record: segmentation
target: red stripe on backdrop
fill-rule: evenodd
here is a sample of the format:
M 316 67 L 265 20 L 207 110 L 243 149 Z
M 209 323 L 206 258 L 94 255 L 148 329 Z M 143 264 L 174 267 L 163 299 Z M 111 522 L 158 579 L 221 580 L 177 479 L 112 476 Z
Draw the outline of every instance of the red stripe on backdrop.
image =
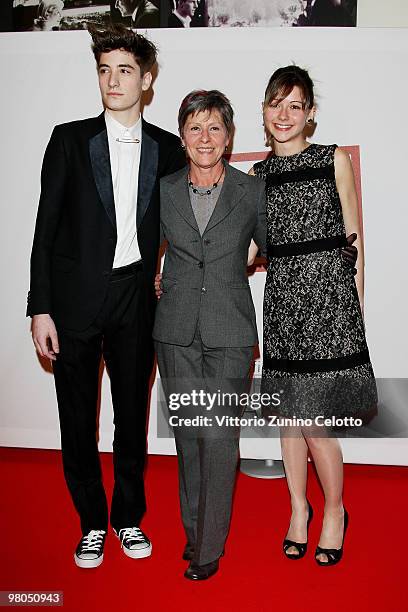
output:
M 359 145 L 348 145 L 340 147 L 349 154 L 353 168 L 359 207 L 359 222 L 362 239 L 364 241 L 363 221 L 362 200 L 361 174 L 360 153 L 360 149 Z M 233 153 L 225 156 L 230 163 L 239 162 L 257 162 L 265 160 L 270 155 L 270 151 L 258 151 L 256 152 Z M 250 272 L 266 272 L 265 261 L 263 258 L 258 258 L 255 264 L 250 268 Z

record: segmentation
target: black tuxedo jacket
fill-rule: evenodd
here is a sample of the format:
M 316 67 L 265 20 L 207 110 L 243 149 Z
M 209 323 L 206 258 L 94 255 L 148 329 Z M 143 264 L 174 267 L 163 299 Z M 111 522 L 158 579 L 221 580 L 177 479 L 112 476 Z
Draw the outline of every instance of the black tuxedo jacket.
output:
M 96 318 L 106 295 L 117 241 L 115 209 L 106 124 L 103 113 L 98 117 L 55 126 L 45 153 L 41 177 L 41 192 L 31 258 L 31 278 L 27 309 L 27 316 L 48 313 L 60 327 L 78 331 L 86 329 Z M 142 143 L 139 173 L 137 211 L 137 236 L 143 262 L 143 271 L 147 293 L 154 303 L 154 282 L 159 245 L 159 179 L 185 166 L 185 156 L 178 137 L 142 120 Z
M 168 18 L 167 28 L 172 28 L 176 27 L 179 28 L 183 28 L 184 26 L 182 21 L 173 13 L 171 13 Z

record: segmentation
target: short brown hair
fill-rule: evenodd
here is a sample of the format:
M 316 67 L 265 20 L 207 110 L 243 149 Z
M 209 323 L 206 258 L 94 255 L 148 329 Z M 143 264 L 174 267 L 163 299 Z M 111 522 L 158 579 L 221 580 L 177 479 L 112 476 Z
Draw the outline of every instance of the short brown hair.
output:
M 273 100 L 280 100 L 286 98 L 296 85 L 302 93 L 303 98 L 302 102 L 305 109 L 311 109 L 314 105 L 314 84 L 307 71 L 295 65 L 291 65 L 277 69 L 273 74 L 268 83 L 265 93 L 264 106 L 270 105 Z
M 211 112 L 213 110 L 218 110 L 221 116 L 228 135 L 230 137 L 234 129 L 233 120 L 234 113 L 230 102 L 224 94 L 217 90 L 194 90 L 188 94 L 183 100 L 180 107 L 178 117 L 179 132 L 181 136 L 187 119 L 189 115 L 205 111 Z
M 113 24 L 102 30 L 93 25 L 89 25 L 88 29 L 93 41 L 92 48 L 97 64 L 99 64 L 101 54 L 116 50 L 123 50 L 132 54 L 135 60 L 140 67 L 142 77 L 147 72 L 149 72 L 156 61 L 157 55 L 157 50 L 154 44 L 145 37 L 132 31 L 121 24 Z

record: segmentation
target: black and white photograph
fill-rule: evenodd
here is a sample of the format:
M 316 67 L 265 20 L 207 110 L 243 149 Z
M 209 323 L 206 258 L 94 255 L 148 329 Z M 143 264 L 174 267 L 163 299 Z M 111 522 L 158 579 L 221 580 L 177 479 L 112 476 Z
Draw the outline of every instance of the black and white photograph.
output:
M 208 27 L 208 0 L 162 0 L 161 9 L 161 27 L 168 28 Z
M 208 27 L 298 27 L 311 26 L 356 27 L 357 0 L 208 0 Z
M 111 20 L 114 22 L 120 22 L 129 27 L 142 30 L 152 28 L 156 28 L 160 27 L 160 0 L 111 0 Z
M 13 0 L 13 31 L 44 31 L 77 30 L 86 29 L 89 23 L 103 26 L 110 22 L 120 22 L 129 27 L 137 29 L 160 28 L 160 0 L 109 0 L 69 0 Z
M 45 31 L 78 30 L 86 29 L 89 23 L 103 26 L 110 22 L 121 23 L 130 28 L 142 30 L 153 28 L 227 27 L 355 27 L 357 23 L 357 0 L 8 0 L 10 6 L 7 10 L 7 18 L 2 16 L 2 31 Z
M 86 29 L 88 23 L 103 25 L 110 21 L 110 4 L 105 0 L 14 0 L 13 5 L 13 19 L 14 31 L 48 31 L 71 30 L 79 30 Z

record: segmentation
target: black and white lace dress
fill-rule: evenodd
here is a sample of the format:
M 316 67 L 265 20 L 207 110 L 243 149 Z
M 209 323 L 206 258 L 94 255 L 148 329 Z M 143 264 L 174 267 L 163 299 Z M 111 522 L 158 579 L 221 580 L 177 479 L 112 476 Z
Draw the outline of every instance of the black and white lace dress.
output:
M 345 229 L 340 201 L 335 182 L 334 165 L 335 144 L 327 146 L 312 144 L 302 152 L 289 156 L 273 156 L 254 166 L 255 174 L 266 181 L 268 266 L 264 300 L 263 339 L 263 388 L 277 391 L 278 379 L 302 381 L 302 392 L 292 394 L 291 401 L 283 401 L 278 413 L 296 417 L 335 416 L 356 416 L 371 412 L 376 401 L 375 381 L 366 342 L 363 322 L 352 267 L 342 258 L 341 249 L 345 244 Z

